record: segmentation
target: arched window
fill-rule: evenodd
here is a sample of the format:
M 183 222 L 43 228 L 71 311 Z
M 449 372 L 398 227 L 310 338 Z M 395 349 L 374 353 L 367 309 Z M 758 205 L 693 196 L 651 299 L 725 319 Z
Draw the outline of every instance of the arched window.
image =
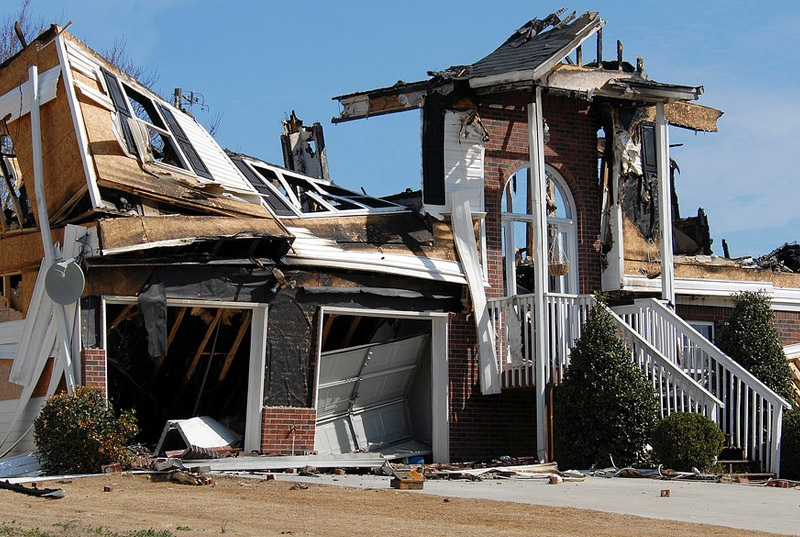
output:
M 526 166 L 514 173 L 506 183 L 502 200 L 503 248 L 505 263 L 504 277 L 506 296 L 533 293 L 534 271 L 533 259 L 538 249 L 535 247 L 533 230 L 534 220 L 532 206 L 533 198 L 529 189 L 530 181 L 530 168 Z M 547 256 L 549 292 L 576 294 L 578 290 L 577 278 L 578 270 L 576 220 L 575 204 L 565 180 L 553 167 L 546 166 L 547 190 L 546 203 L 547 225 L 547 246 L 544 250 Z

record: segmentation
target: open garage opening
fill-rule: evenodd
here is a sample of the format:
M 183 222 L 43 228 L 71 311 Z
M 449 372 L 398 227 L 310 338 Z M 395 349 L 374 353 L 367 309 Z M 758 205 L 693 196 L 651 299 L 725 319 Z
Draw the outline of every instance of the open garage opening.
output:
M 168 306 L 166 318 L 167 338 L 165 355 L 153 356 L 148 351 L 148 333 L 139 307 L 135 304 L 106 304 L 106 339 L 109 400 L 118 408 L 135 409 L 141 432 L 137 440 L 146 445 L 156 445 L 168 420 L 184 419 L 196 416 L 210 416 L 241 436 L 246 434 L 248 386 L 253 311 L 246 309 L 224 308 L 205 306 Z M 185 447 L 164 445 L 166 449 Z

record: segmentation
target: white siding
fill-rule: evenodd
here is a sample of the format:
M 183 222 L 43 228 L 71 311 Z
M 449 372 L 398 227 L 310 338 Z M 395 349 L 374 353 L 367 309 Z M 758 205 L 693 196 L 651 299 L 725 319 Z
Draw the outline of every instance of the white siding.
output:
M 452 208 L 450 198 L 454 192 L 464 192 L 473 212 L 484 212 L 484 206 L 484 132 L 481 126 L 466 124 L 471 112 L 460 112 L 447 110 L 445 115 L 444 154 L 446 203 L 446 212 L 450 212 Z
M 46 399 L 45 397 L 39 397 L 30 399 L 25 409 L 12 429 L 6 444 L 2 449 L 3 452 L 20 437 L 31 425 L 43 406 Z M 18 399 L 10 400 L 0 401 L 0 438 L 4 437 L 17 407 Z M 33 441 L 33 434 L 31 431 L 14 449 L 11 454 L 34 451 L 37 450 Z

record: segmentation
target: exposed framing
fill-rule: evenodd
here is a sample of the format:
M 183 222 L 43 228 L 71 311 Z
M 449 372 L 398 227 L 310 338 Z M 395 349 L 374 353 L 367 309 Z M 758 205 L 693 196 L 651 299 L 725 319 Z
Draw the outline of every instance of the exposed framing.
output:
M 347 315 L 367 317 L 383 317 L 425 320 L 431 321 L 431 339 L 430 343 L 431 359 L 431 372 L 432 454 L 434 462 L 449 462 L 449 371 L 448 338 L 449 314 L 437 312 L 423 312 L 320 306 L 315 360 L 318 365 L 321 355 L 322 342 L 325 323 L 325 315 Z M 313 402 L 315 409 L 319 388 L 319 368 L 315 367 Z
M 266 358 L 267 327 L 268 305 L 264 303 L 248 302 L 216 301 L 188 299 L 171 299 L 167 298 L 167 307 L 201 307 L 225 309 L 239 309 L 252 310 L 249 365 L 247 406 L 245 417 L 246 421 L 243 448 L 245 452 L 260 451 L 261 447 L 262 417 L 263 406 Z M 110 304 L 127 305 L 139 303 L 137 298 L 128 296 L 112 296 L 102 295 L 101 300 L 101 318 L 100 323 L 102 348 L 107 352 L 107 325 L 106 306 Z

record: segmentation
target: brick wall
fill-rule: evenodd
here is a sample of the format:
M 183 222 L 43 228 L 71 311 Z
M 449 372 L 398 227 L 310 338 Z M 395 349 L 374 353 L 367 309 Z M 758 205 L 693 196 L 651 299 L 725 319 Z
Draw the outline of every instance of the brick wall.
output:
M 599 236 L 601 192 L 599 186 L 597 167 L 597 119 L 585 101 L 556 97 L 544 97 L 543 112 L 550 130 L 550 140 L 545 149 L 545 159 L 565 180 L 575 201 L 577 213 L 579 284 L 581 293 L 591 293 L 601 287 L 601 257 L 593 245 Z M 503 296 L 503 261 L 501 220 L 503 188 L 509 177 L 528 163 L 527 96 L 523 93 L 509 93 L 485 98 L 479 105 L 481 119 L 489 134 L 485 154 L 485 192 L 488 271 L 492 287 L 488 292 L 490 297 Z
M 502 455 L 536 455 L 534 396 L 533 390 L 505 390 L 499 395 L 483 396 L 480 392 L 476 332 L 473 320 L 462 314 L 451 314 L 449 331 L 450 337 L 449 386 L 450 402 L 450 452 L 453 462 L 488 457 L 498 457 Z
M 676 309 L 677 313 L 688 322 L 694 321 L 713 322 L 715 327 L 715 335 L 719 332 L 721 325 L 731 312 L 733 308 L 691 305 L 678 305 Z M 782 346 L 800 343 L 800 312 L 786 311 L 776 311 L 773 324 L 779 333 Z
M 312 408 L 286 407 L 264 407 L 262 413 L 261 451 L 268 454 L 297 455 L 307 454 L 313 452 L 314 448 L 315 425 L 316 419 L 316 409 Z
M 83 349 L 81 352 L 81 368 L 83 385 L 97 387 L 107 392 L 107 371 L 106 354 L 104 349 Z

